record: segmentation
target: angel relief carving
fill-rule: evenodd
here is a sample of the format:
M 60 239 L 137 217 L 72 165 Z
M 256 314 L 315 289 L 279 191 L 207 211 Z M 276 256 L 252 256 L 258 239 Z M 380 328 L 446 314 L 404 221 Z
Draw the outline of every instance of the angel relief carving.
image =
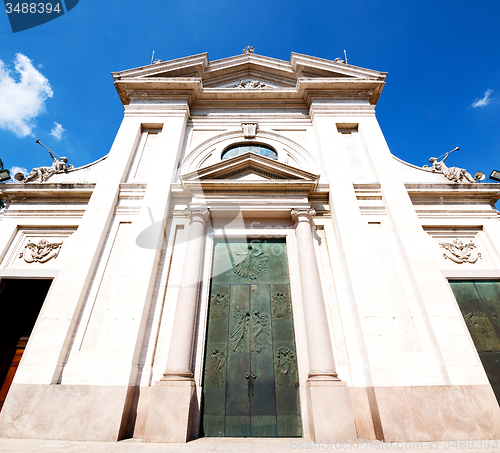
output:
M 271 86 L 266 84 L 259 81 L 251 80 L 252 81 L 247 81 L 242 80 L 238 83 L 230 88 L 256 89 L 263 88 L 269 89 L 267 88 L 274 88 Z
M 268 267 L 269 255 L 264 250 L 261 245 L 253 244 L 248 244 L 248 246 L 241 246 L 233 253 L 236 257 L 232 268 L 233 272 L 244 278 L 248 278 L 253 280 L 258 278 L 266 272 Z
M 465 263 L 476 263 L 479 258 L 481 258 L 481 253 L 474 250 L 476 246 L 471 239 L 468 243 L 464 243 L 459 239 L 454 239 L 451 243 L 447 242 L 439 242 L 440 246 L 445 249 L 445 253 L 443 255 L 445 259 L 449 259 L 456 263 L 460 264 Z
M 207 358 L 206 364 L 205 385 L 221 386 L 225 383 L 226 367 L 226 356 L 222 350 L 215 348 L 210 354 Z
M 31 263 L 35 262 L 44 263 L 54 258 L 55 259 L 58 255 L 63 242 L 56 243 L 52 243 L 45 239 L 42 239 L 36 244 L 29 241 L 24 248 L 24 251 L 20 253 L 19 258 L 23 258 L 26 263 Z
M 274 364 L 275 368 L 276 384 L 279 386 L 293 386 L 297 385 L 297 365 L 295 355 L 290 349 L 283 347 L 278 349 L 276 354 Z
M 269 314 L 257 311 L 251 312 L 247 310 L 243 311 L 239 311 L 231 317 L 230 324 L 229 341 L 234 352 L 241 353 L 255 352 L 259 353 L 264 350 L 270 348 L 272 345 L 269 322 Z

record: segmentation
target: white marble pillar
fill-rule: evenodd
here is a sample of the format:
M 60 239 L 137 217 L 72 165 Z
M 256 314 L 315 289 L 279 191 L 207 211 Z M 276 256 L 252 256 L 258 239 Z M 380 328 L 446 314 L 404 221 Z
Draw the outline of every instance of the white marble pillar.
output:
M 311 219 L 316 213 L 314 209 L 294 209 L 290 212 L 295 223 L 297 245 L 299 260 L 299 265 L 307 340 L 310 365 L 309 380 L 339 380 L 336 372 L 324 300 L 322 291 L 319 271 L 315 255 L 311 226 Z
M 292 218 L 295 222 L 299 267 L 310 369 L 308 376 L 307 388 L 311 411 L 311 437 L 316 441 L 343 442 L 356 440 L 356 432 L 350 392 L 345 382 L 341 381 L 336 373 L 324 299 L 322 291 L 319 270 L 315 255 L 312 231 L 312 218 L 315 214 L 315 210 L 308 208 L 291 210 Z
M 191 206 L 185 212 L 190 218 L 189 232 L 175 314 L 171 341 L 166 370 L 163 377 L 153 385 L 144 435 L 145 442 L 187 442 L 191 432 L 192 412 L 191 408 L 195 399 L 195 383 L 192 370 L 192 354 L 198 302 L 198 291 L 200 284 L 201 272 L 205 239 L 205 226 L 209 216 L 209 211 L 206 206 L 196 207 Z
M 205 207 L 189 207 L 185 212 L 190 218 L 189 232 L 181 278 L 181 282 L 177 300 L 170 350 L 167 361 L 167 366 L 162 381 L 169 380 L 193 380 L 193 374 L 191 369 L 193 342 L 196 320 L 199 287 L 205 239 L 205 226 L 209 216 L 209 210 Z

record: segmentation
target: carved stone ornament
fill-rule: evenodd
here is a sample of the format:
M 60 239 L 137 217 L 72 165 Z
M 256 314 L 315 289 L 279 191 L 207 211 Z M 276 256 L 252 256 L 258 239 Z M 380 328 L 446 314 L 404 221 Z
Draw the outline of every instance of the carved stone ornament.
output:
M 276 382 L 276 385 L 281 386 L 297 386 L 297 365 L 295 355 L 290 349 L 284 347 L 280 347 L 277 351 L 274 362 Z
M 449 259 L 456 263 L 460 264 L 465 263 L 475 264 L 480 257 L 481 259 L 481 253 L 474 250 L 476 247 L 472 240 L 465 244 L 459 239 L 454 239 L 452 243 L 446 242 L 439 242 L 440 246 L 446 250 L 443 256 L 445 259 Z
M 310 208 L 306 208 L 302 209 L 292 209 L 291 212 L 291 216 L 293 221 L 295 222 L 299 221 L 301 217 L 306 219 L 310 221 L 316 215 L 316 211 L 314 209 Z
M 184 214 L 190 218 L 191 222 L 195 216 L 197 217 L 201 217 L 202 219 L 205 223 L 208 221 L 210 213 L 209 209 L 205 207 L 190 207 L 185 209 Z
M 447 167 L 444 162 L 448 157 L 449 153 L 448 152 L 442 160 L 443 161 L 438 161 L 438 158 L 432 157 L 428 160 L 432 165 L 431 170 L 432 172 L 439 173 L 443 174 L 447 179 L 455 183 L 475 183 L 477 182 L 465 169 L 457 167 Z M 424 165 L 423 168 L 428 168 L 428 165 Z
M 23 258 L 26 263 L 31 263 L 35 262 L 44 263 L 54 258 L 55 259 L 58 255 L 63 242 L 55 243 L 51 243 L 45 239 L 41 239 L 37 244 L 30 242 L 27 243 L 25 247 L 23 252 L 21 252 L 19 258 Z
M 62 157 L 59 159 L 55 158 L 51 153 L 51 155 L 53 162 L 51 166 L 45 166 L 33 168 L 29 174 L 23 181 L 23 183 L 34 182 L 44 183 L 48 179 L 55 174 L 67 172 L 71 169 L 74 169 L 73 165 L 68 164 L 68 157 Z
M 244 136 L 246 138 L 255 138 L 256 134 L 257 127 L 257 123 L 242 123 L 242 127 Z
M 232 271 L 241 277 L 255 280 L 266 272 L 268 267 L 269 256 L 259 244 L 249 244 L 239 247 L 234 253 L 235 257 L 232 269 Z
M 272 86 L 266 84 L 259 81 L 246 81 L 242 80 L 238 83 L 230 88 L 250 89 L 254 89 L 273 88 Z
M 243 50 L 243 54 L 254 54 L 255 49 L 254 48 L 253 46 L 246 46 Z

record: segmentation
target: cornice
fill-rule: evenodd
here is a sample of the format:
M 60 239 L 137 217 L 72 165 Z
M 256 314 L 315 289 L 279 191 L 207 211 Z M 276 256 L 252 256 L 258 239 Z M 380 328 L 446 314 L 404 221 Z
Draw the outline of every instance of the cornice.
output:
M 75 200 L 82 201 L 88 201 L 92 195 L 95 185 L 83 183 L 79 184 L 59 184 L 55 183 L 33 184 L 9 184 L 3 185 L 0 190 L 0 199 L 12 201 L 21 201 L 24 203 L 33 200 L 62 200 L 70 202 Z
M 405 187 L 411 199 L 415 203 L 432 202 L 440 204 L 454 204 L 460 201 L 468 203 L 482 202 L 494 205 L 500 198 L 500 185 L 493 183 L 489 183 L 443 184 L 410 183 L 406 183 Z
M 271 100 L 276 102 L 289 99 L 302 100 L 309 104 L 309 97 L 318 93 L 331 98 L 347 97 L 366 98 L 372 105 L 376 104 L 384 85 L 387 73 L 375 71 L 346 64 L 300 54 L 292 53 L 290 62 L 253 54 L 236 56 L 209 62 L 207 53 L 119 72 L 112 73 L 116 89 L 124 105 L 129 105 L 131 97 L 158 97 L 187 96 L 190 104 L 195 101 L 236 100 L 240 101 Z M 231 87 L 217 88 L 204 86 L 203 81 L 214 84 L 218 78 L 229 80 L 231 75 L 235 76 L 248 71 L 281 78 L 286 86 L 245 89 Z

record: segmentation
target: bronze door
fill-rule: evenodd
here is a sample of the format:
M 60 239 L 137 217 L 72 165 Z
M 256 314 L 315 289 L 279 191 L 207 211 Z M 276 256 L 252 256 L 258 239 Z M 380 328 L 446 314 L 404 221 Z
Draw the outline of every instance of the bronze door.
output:
M 247 437 L 286 437 L 301 436 L 297 364 L 290 295 L 286 245 L 283 239 L 216 242 L 213 261 L 205 357 L 202 404 L 203 418 L 202 427 L 204 436 Z
M 482 281 L 450 281 L 451 287 L 459 306 L 488 378 L 498 402 L 500 403 L 500 281 Z

